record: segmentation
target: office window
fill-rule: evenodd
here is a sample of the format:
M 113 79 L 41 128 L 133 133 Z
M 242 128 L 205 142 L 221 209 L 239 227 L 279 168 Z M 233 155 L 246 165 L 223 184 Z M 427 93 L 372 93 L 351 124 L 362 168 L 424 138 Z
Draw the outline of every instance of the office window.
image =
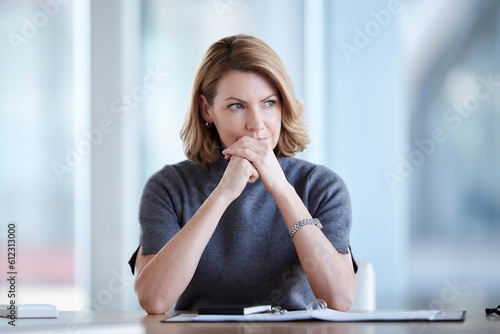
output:
M 499 267 L 493 264 L 498 262 L 500 231 L 500 138 L 498 130 L 500 126 L 500 66 L 498 62 L 500 39 L 500 4 L 496 1 L 461 2 L 453 15 L 449 15 L 449 7 L 436 6 L 430 2 L 412 5 L 410 34 L 406 36 L 413 50 L 423 50 L 422 54 L 411 61 L 413 76 L 410 84 L 412 97 L 410 131 L 410 153 L 407 157 L 411 186 L 410 282 L 413 306 L 420 307 L 479 307 L 496 302 L 499 296 L 498 287 Z M 425 36 L 426 31 L 440 31 L 433 37 Z M 428 20 L 426 26 L 420 25 L 424 17 L 435 17 Z M 451 286 L 455 288 L 445 292 Z
M 497 1 L 406 1 L 396 2 L 380 0 L 351 2 L 326 1 L 327 86 L 330 108 L 326 125 L 330 129 L 324 139 L 331 147 L 328 157 L 332 168 L 340 173 L 349 187 L 353 211 L 353 225 L 351 237 L 355 257 L 372 260 L 377 277 L 377 308 L 481 308 L 498 298 L 498 276 L 497 255 L 499 251 L 499 208 L 498 113 L 500 72 L 498 63 L 499 27 L 499 5 Z M 455 104 L 460 104 L 469 116 L 454 111 Z M 387 179 L 387 174 L 400 176 L 396 181 Z
M 39 302 L 56 304 L 61 310 L 78 308 L 78 304 L 82 302 L 82 294 L 75 288 L 74 253 L 74 214 L 73 195 L 75 191 L 72 171 L 53 167 L 56 162 L 67 166 L 66 158 L 74 146 L 73 138 L 72 43 L 72 3 L 62 4 L 56 1 L 50 3 L 33 1 L 0 1 L 0 84 L 0 234 L 1 244 L 5 245 L 8 222 L 16 222 L 16 253 L 17 289 L 16 302 L 21 303 Z M 2 273 L 6 273 L 6 247 L 1 247 Z M 7 294 L 1 294 L 0 303 L 7 302 Z

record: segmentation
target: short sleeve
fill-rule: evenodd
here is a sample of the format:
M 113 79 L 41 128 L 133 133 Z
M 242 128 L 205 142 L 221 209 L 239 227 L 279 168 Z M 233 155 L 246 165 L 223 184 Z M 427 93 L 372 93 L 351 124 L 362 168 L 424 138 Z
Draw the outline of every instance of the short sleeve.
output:
M 141 198 L 139 212 L 140 234 L 140 246 L 142 246 L 142 251 L 141 255 L 155 254 L 159 252 L 164 245 L 179 232 L 180 228 L 179 212 L 175 209 L 181 208 L 180 189 L 179 178 L 175 169 L 170 166 L 166 167 L 151 177 L 145 185 Z M 129 262 L 132 272 L 134 272 L 136 257 L 138 253 L 138 248 L 133 254 Z
M 323 166 L 316 166 L 308 176 L 306 186 L 306 199 L 309 210 L 312 216 L 319 219 L 323 226 L 323 232 L 338 252 L 346 254 L 350 251 L 350 238 L 349 238 L 351 226 L 351 205 L 350 198 L 347 187 L 341 178 L 335 173 Z M 356 271 L 357 266 L 353 258 L 353 264 Z

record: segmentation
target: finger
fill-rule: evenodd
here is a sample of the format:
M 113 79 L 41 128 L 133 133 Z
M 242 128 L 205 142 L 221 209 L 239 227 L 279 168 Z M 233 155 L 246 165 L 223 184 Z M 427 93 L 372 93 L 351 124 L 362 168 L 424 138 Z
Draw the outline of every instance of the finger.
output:
M 237 156 L 241 158 L 251 161 L 249 162 L 253 162 L 258 159 L 258 157 L 262 154 L 259 152 L 257 152 L 249 148 L 245 148 L 235 147 L 233 148 L 229 148 L 223 151 L 224 156 L 225 155 L 226 159 L 230 158 L 233 156 Z
M 252 163 L 246 159 L 236 156 L 233 157 L 243 160 L 241 162 L 244 167 L 246 170 L 246 174 L 248 178 L 248 183 L 252 183 L 256 181 L 260 176 L 260 175 L 258 171 Z
M 259 153 L 263 151 L 268 149 L 268 147 L 265 143 L 251 137 L 246 136 L 241 138 L 237 141 L 228 147 L 223 151 L 224 155 L 226 151 L 235 149 L 239 148 L 242 149 L 249 149 L 257 153 Z
M 252 165 L 251 167 L 252 169 L 252 173 L 248 180 L 248 183 L 254 183 L 260 176 L 260 175 L 256 168 Z
M 243 169 L 249 183 L 252 183 L 260 177 L 260 175 L 258 171 L 252 163 L 246 159 L 235 155 L 231 157 L 230 164 L 237 164 L 241 167 L 237 167 Z

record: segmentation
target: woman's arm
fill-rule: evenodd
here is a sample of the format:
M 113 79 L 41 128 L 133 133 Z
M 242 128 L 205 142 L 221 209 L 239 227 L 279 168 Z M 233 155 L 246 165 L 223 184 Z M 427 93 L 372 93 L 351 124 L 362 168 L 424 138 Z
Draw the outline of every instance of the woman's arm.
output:
M 293 240 L 300 262 L 315 296 L 326 301 L 329 308 L 344 311 L 350 309 L 356 288 L 356 279 L 350 254 L 342 254 L 338 252 L 322 232 L 315 225 L 309 225 L 302 228 L 294 235 Z M 232 160 L 234 156 L 244 158 L 250 161 L 256 168 L 266 189 L 274 199 L 284 219 L 288 229 L 300 221 L 312 218 L 301 199 L 287 180 L 272 150 L 266 145 L 248 137 L 243 137 L 222 153 Z
M 293 241 L 302 267 L 305 273 L 311 287 L 316 297 L 322 299 L 327 302 L 329 308 L 341 311 L 346 311 L 351 307 L 356 288 L 356 279 L 350 254 L 345 254 L 339 253 L 326 237 L 320 229 L 314 225 L 307 225 L 298 230 L 293 237 Z M 283 216 L 288 229 L 289 229 L 299 221 L 312 218 L 306 207 L 291 185 L 289 184 L 272 194 Z
M 139 250 L 136 261 L 134 287 L 141 307 L 150 314 L 159 314 L 164 313 L 172 307 L 186 288 L 193 276 L 202 254 L 216 227 L 222 215 L 231 202 L 241 194 L 247 182 L 253 182 L 258 178 L 258 174 L 254 167 L 247 160 L 239 158 L 230 161 L 222 179 L 217 187 L 188 222 L 157 254 L 149 255 L 140 255 L 141 249 Z

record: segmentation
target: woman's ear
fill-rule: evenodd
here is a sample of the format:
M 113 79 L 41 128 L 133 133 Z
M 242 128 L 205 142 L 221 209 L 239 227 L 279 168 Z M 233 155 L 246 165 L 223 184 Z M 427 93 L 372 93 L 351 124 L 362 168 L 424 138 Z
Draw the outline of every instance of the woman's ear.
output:
M 210 106 L 206 98 L 203 94 L 200 94 L 199 99 L 199 104 L 202 116 L 207 123 L 212 123 L 213 121 L 210 116 L 209 112 Z

